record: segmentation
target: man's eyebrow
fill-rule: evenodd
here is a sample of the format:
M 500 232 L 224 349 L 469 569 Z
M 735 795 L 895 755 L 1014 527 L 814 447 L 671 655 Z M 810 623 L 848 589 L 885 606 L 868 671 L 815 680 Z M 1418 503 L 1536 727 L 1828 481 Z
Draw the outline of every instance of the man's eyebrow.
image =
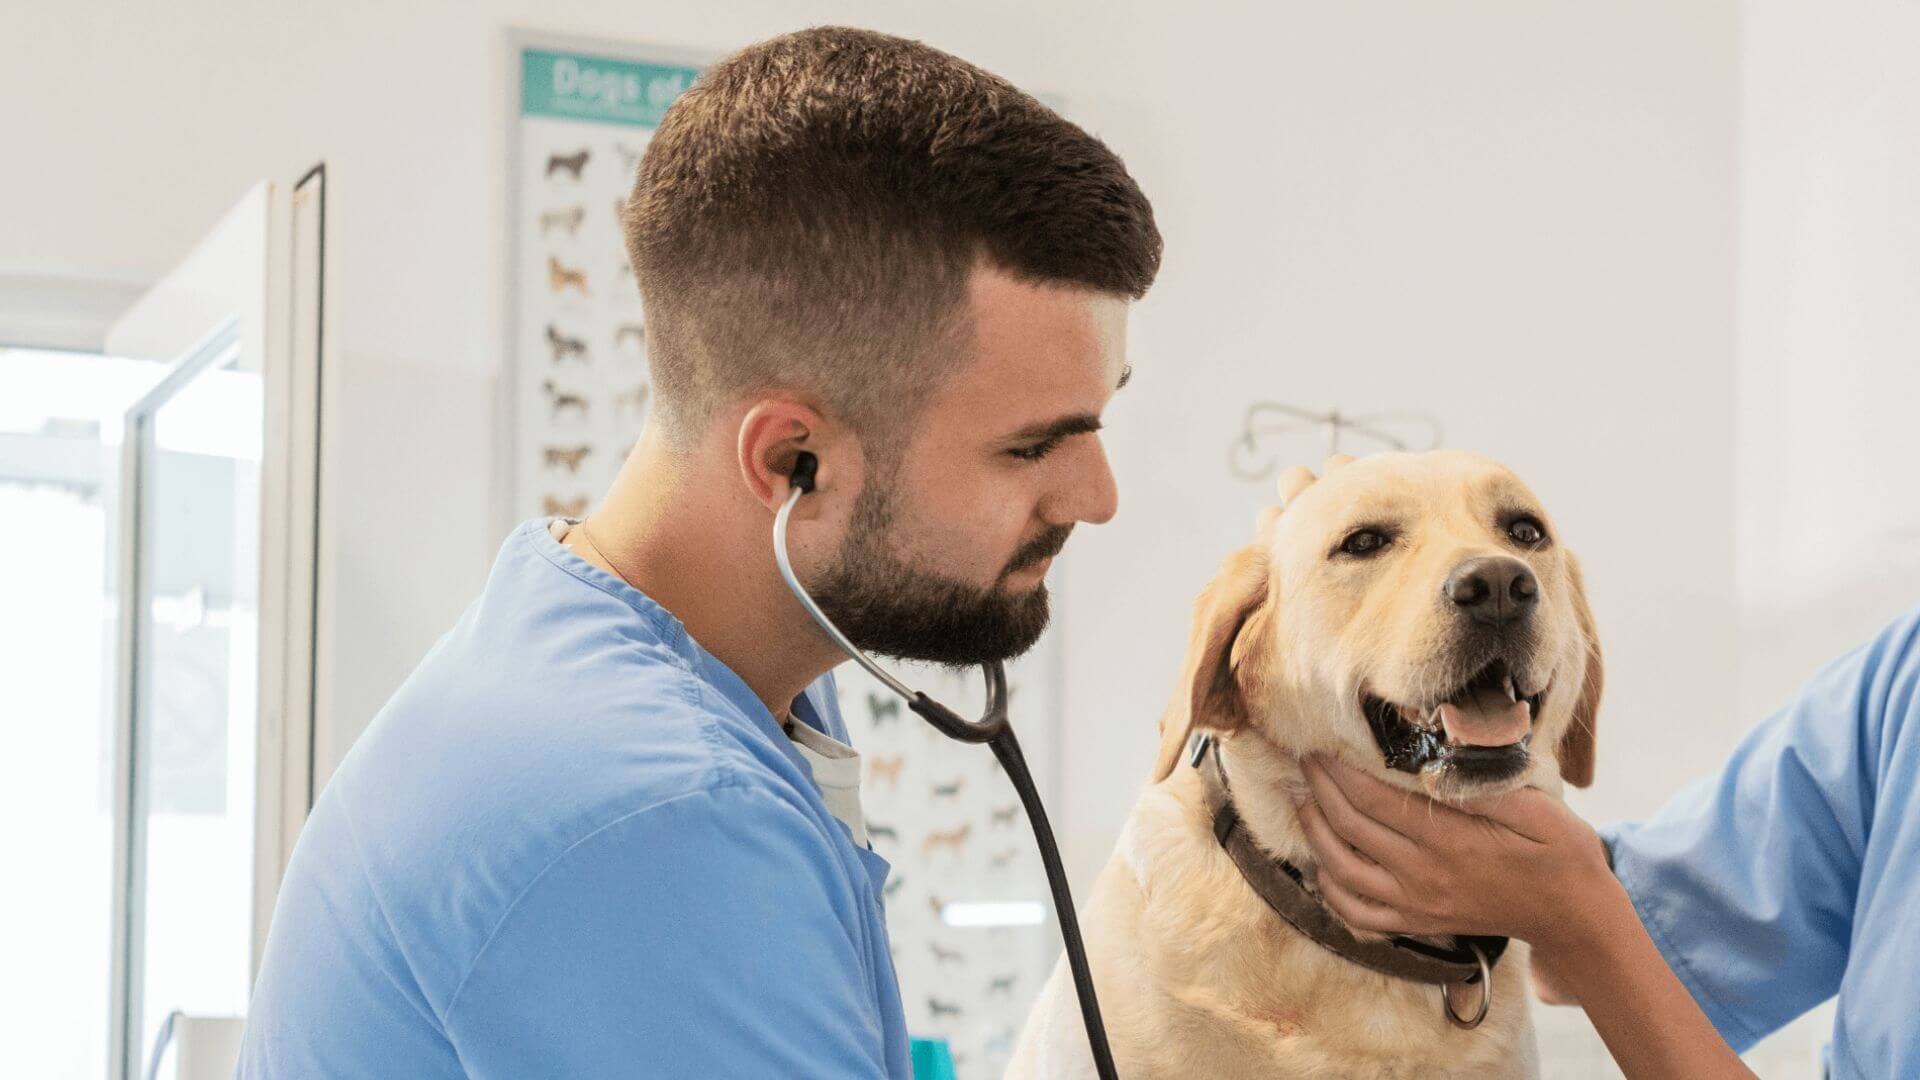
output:
M 1048 440 L 1067 437 L 1083 433 L 1096 432 L 1102 429 L 1102 420 L 1095 414 L 1075 414 L 1029 425 L 1010 434 L 1007 439 L 1014 441 Z

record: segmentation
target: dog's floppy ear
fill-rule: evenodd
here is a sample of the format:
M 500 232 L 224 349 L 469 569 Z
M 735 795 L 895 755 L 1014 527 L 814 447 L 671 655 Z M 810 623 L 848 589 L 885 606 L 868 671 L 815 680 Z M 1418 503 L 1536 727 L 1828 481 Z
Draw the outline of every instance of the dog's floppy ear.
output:
M 1257 543 L 1236 550 L 1198 598 L 1178 692 L 1160 719 L 1160 748 L 1152 778 L 1158 783 L 1173 771 L 1190 736 L 1195 728 L 1226 731 L 1245 725 L 1250 716 L 1248 691 L 1260 684 L 1259 669 L 1266 655 L 1271 612 L 1268 606 L 1269 560 L 1265 544 Z
M 1597 755 L 1596 727 L 1604 680 L 1602 656 L 1594 620 L 1586 593 L 1583 576 L 1576 560 L 1569 552 L 1567 557 L 1570 577 L 1572 601 L 1580 633 L 1585 643 L 1587 657 L 1584 677 L 1568 729 L 1562 737 L 1557 754 L 1561 775 L 1567 783 L 1583 788 L 1593 782 Z

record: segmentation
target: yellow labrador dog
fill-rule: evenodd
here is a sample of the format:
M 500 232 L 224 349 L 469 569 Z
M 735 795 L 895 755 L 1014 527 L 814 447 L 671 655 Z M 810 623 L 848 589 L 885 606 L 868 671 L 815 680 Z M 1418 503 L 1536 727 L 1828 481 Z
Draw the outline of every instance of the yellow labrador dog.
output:
M 1298 763 L 1307 753 L 1329 754 L 1401 786 L 1450 801 L 1533 785 L 1558 795 L 1561 782 L 1590 783 L 1602 670 L 1579 570 L 1538 500 L 1509 470 L 1477 454 L 1437 452 L 1330 460 L 1321 479 L 1301 469 L 1282 481 L 1283 510 L 1264 514 L 1257 542 L 1235 552 L 1199 598 L 1180 691 L 1161 718 L 1161 748 L 1153 774 L 1082 909 L 1083 930 L 1116 1063 L 1122 1077 L 1524 1077 L 1539 1071 L 1527 1002 L 1525 945 L 1494 939 L 1392 939 L 1347 929 L 1313 894 L 1314 861 L 1295 818 L 1295 802 L 1308 794 Z M 1043 990 L 1017 1046 L 1009 1077 L 1083 1078 L 1095 1075 L 1064 958 Z M 1490 953 L 1491 979 L 1477 976 Z

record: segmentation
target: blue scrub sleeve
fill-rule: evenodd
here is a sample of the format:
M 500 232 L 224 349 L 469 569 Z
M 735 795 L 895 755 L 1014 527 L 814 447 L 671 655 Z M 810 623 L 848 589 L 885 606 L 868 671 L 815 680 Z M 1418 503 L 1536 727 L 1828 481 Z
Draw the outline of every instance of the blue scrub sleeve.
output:
M 1876 800 L 1903 716 L 1907 715 L 1916 621 L 1909 617 L 1821 670 L 1790 705 L 1762 722 L 1742 740 L 1721 773 L 1684 787 L 1652 820 L 1603 828 L 1614 867 L 1660 950 L 1728 1044 L 1740 1052 L 1838 991 L 1846 963 Z
M 696 792 L 633 813 L 586 836 L 541 873 L 504 917 L 446 1009 L 446 1029 L 469 1076 L 477 1078 L 612 1076 L 707 1077 L 881 1077 L 886 1074 L 883 1029 L 872 996 L 854 895 L 833 874 L 834 849 L 808 817 L 777 793 L 736 783 Z

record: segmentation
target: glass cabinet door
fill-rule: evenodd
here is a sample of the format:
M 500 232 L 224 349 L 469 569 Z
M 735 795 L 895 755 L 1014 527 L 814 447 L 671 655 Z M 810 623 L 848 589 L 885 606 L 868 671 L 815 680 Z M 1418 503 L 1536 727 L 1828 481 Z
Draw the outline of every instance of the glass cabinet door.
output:
M 240 346 L 235 323 L 229 323 L 182 362 L 131 414 L 133 469 L 137 493 L 135 642 L 130 733 L 133 754 L 128 859 L 130 942 L 128 1032 L 134 1050 L 151 1047 L 172 1011 L 198 1016 L 243 1016 L 250 987 L 258 718 L 261 444 L 263 424 L 261 375 Z

